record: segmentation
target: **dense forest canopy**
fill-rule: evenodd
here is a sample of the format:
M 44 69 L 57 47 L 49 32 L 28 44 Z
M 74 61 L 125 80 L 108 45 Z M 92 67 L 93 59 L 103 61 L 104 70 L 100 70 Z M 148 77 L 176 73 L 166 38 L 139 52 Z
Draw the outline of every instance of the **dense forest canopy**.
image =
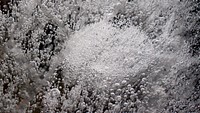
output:
M 199 60 L 200 52 L 200 0 L 0 0 L 0 112 L 5 113 L 114 113 L 196 113 L 200 113 L 200 64 Z

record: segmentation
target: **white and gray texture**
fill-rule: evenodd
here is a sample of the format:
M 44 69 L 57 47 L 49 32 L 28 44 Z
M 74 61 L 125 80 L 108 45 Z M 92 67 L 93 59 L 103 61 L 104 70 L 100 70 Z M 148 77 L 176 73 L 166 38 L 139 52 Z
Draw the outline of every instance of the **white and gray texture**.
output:
M 12 14 L 0 14 L 0 113 L 200 113 L 200 9 L 200 0 L 20 0 L 17 5 L 12 5 Z

